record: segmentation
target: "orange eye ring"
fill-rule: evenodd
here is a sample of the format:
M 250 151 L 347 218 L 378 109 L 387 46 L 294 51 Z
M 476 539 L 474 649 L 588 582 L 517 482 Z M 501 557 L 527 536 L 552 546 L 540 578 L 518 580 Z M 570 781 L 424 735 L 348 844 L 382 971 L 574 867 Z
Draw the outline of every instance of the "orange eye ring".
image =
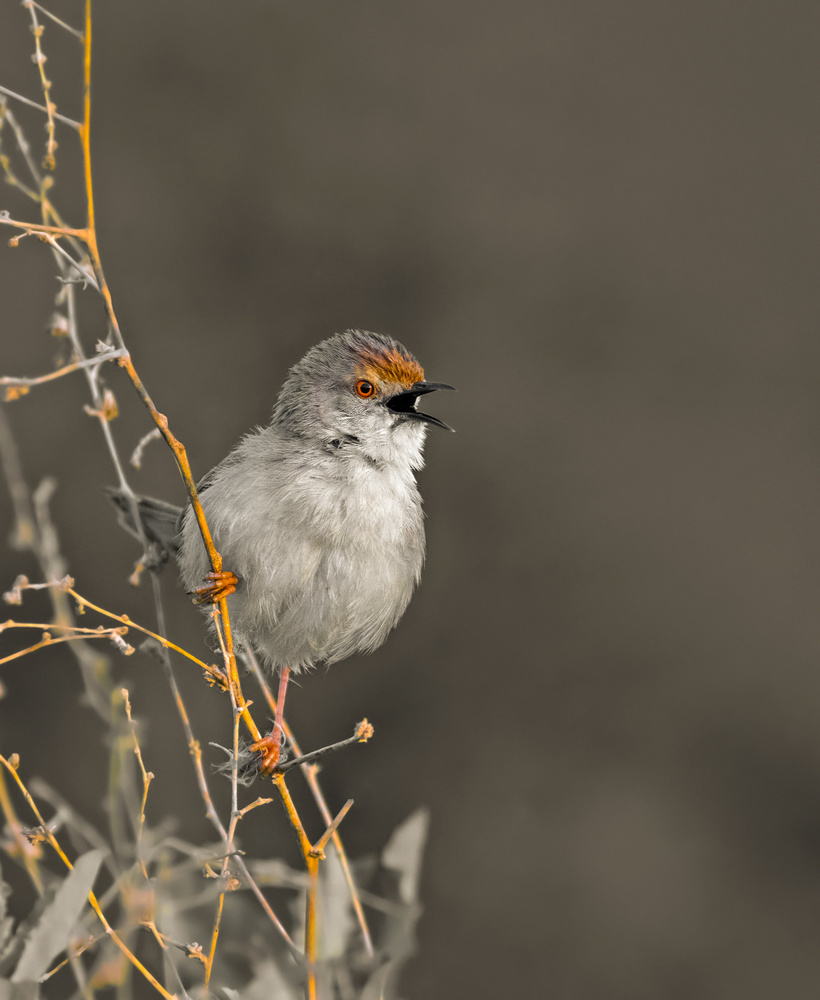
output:
M 375 386 L 369 381 L 365 379 L 359 379 L 355 385 L 355 392 L 362 398 L 371 398 L 375 393 Z

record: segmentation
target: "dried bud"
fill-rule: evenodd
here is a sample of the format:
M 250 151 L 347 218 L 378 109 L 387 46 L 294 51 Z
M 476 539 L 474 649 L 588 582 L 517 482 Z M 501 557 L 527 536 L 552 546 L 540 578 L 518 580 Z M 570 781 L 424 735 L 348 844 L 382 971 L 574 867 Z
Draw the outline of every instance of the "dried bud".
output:
M 125 642 L 121 635 L 116 632 L 112 632 L 110 635 L 111 643 L 124 655 L 129 656 L 133 654 L 135 650 L 134 647 Z
M 106 389 L 104 394 L 103 409 L 103 413 L 106 420 L 110 421 L 114 419 L 118 416 L 118 406 L 114 394 L 110 389 Z
M 198 942 L 193 942 L 185 947 L 186 953 L 189 958 L 197 959 L 205 965 L 207 965 L 207 961 L 204 955 L 202 946 Z
M 49 334 L 56 337 L 65 337 L 69 335 L 69 327 L 67 317 L 60 313 L 55 312 L 50 318 L 49 327 Z
M 374 734 L 374 729 L 373 725 L 369 723 L 367 719 L 363 719 L 357 726 L 355 734 L 359 742 L 367 742 Z
M 104 393 L 103 401 L 100 409 L 96 409 L 86 404 L 83 409 L 88 415 L 98 417 L 109 422 L 115 419 L 118 415 L 118 407 L 115 396 L 110 389 L 106 389 Z
M 22 592 L 29 584 L 28 578 L 24 575 L 19 575 L 14 582 L 12 589 L 3 595 L 4 602 L 11 605 L 21 605 L 23 601 Z

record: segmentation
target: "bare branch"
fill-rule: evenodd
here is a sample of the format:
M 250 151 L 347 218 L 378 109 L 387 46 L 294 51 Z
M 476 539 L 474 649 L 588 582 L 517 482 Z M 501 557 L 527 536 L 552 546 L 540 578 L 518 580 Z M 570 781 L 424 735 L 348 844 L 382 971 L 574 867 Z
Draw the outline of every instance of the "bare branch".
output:
M 49 110 L 44 106 L 11 90 L 5 86 L 0 86 L 0 92 L 10 97 L 47 114 Z M 54 119 L 73 128 L 79 132 L 83 128 L 80 123 L 53 110 L 53 115 Z
M 27 388 L 49 382 L 81 369 L 91 368 L 109 361 L 121 358 L 127 353 L 119 349 L 100 354 L 95 357 L 71 363 L 45 375 L 30 378 L 9 376 L 0 377 L 0 386 L 11 387 L 22 387 Z
M 314 763 L 323 757 L 357 743 L 367 742 L 373 734 L 373 726 L 365 719 L 357 725 L 356 730 L 352 736 L 346 739 L 330 745 L 305 754 L 299 757 L 284 762 L 276 767 L 276 774 L 282 774 L 297 766 Z
M 55 15 L 33 0 L 24 0 L 24 6 L 33 6 L 47 17 L 64 29 L 76 37 L 81 43 L 85 40 L 82 32 L 70 26 Z
M 41 47 L 41 39 L 44 29 L 38 21 L 34 4 L 24 0 L 23 6 L 29 11 L 35 43 L 34 61 L 38 68 L 45 104 L 45 108 L 48 120 L 46 128 L 47 134 L 46 155 L 42 165 L 45 169 L 52 171 L 56 169 L 56 163 L 55 152 L 58 145 L 55 138 L 55 121 L 56 105 L 51 99 L 50 95 L 52 83 L 48 78 L 45 71 L 45 63 L 47 59 Z
M 43 224 L 23 222 L 18 220 L 11 219 L 7 211 L 0 211 L 0 224 L 10 226 L 24 231 L 28 234 L 33 233 L 49 233 L 58 236 L 63 236 L 74 237 L 86 241 L 88 237 L 88 231 L 84 229 L 73 229 L 68 227 L 58 226 L 51 226 Z
M 313 848 L 313 855 L 319 858 L 324 858 L 324 849 L 342 821 L 354 803 L 354 799 L 348 799 L 345 804 L 328 827 L 323 835 Z
M 141 468 L 144 452 L 148 444 L 153 441 L 162 439 L 158 428 L 154 428 L 142 437 L 138 443 L 131 456 L 129 462 L 133 467 L 137 469 Z
M 87 284 L 91 285 L 96 291 L 100 290 L 95 277 L 91 268 L 88 264 L 84 265 L 76 260 L 58 244 L 55 238 L 49 233 L 38 233 L 38 237 L 41 241 L 49 244 L 78 274 L 84 286 Z M 9 241 L 12 246 L 14 241 Z

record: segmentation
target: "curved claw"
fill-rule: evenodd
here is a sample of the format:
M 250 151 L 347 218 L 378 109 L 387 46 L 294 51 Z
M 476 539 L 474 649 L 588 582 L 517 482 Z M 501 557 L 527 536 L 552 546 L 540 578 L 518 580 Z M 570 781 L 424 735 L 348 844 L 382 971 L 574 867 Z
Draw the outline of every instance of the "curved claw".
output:
M 270 734 L 253 743 L 249 749 L 260 754 L 260 758 L 255 765 L 257 773 L 267 776 L 272 775 L 276 769 L 281 753 L 281 735 Z
M 239 583 L 238 577 L 231 571 L 212 572 L 207 573 L 205 578 L 208 583 L 201 587 L 195 588 L 191 595 L 194 604 L 215 604 L 234 593 Z

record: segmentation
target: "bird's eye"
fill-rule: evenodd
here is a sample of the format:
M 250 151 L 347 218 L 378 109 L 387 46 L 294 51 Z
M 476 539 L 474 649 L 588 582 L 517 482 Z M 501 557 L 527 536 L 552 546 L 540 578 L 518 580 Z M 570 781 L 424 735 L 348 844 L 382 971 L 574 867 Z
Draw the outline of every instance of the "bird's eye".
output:
M 375 392 L 375 387 L 370 381 L 362 379 L 357 381 L 355 385 L 355 389 L 358 395 L 363 398 L 370 398 Z

